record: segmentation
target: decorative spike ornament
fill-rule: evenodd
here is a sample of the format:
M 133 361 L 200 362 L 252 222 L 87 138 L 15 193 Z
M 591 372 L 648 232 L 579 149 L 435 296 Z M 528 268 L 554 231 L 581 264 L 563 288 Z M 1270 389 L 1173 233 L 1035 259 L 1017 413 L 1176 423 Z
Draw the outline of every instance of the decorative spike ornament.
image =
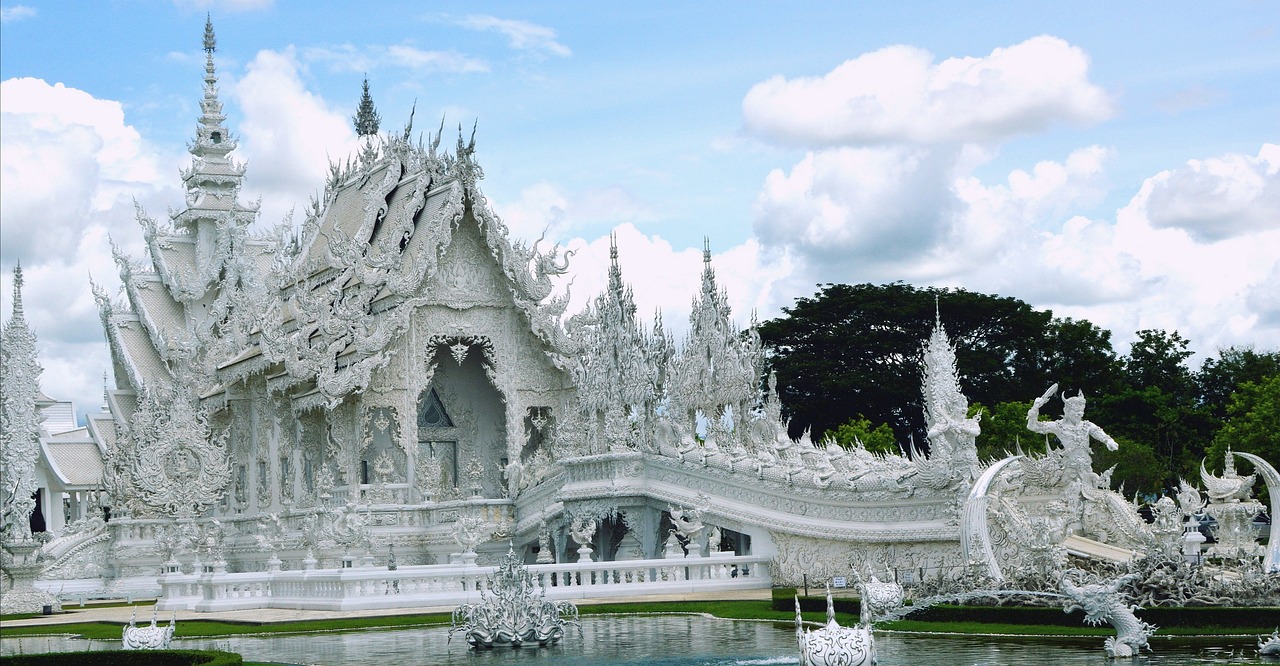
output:
M 362 96 L 356 114 L 351 118 L 358 137 L 369 137 L 376 136 L 379 130 L 381 118 L 376 109 L 370 93 L 369 82 L 366 76 L 362 83 Z

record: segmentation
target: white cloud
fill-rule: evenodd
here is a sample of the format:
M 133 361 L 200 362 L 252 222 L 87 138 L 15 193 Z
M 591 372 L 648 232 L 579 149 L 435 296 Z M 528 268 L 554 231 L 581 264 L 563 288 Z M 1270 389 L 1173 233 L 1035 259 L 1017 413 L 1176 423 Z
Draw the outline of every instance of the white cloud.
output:
M 244 115 L 238 129 L 243 141 L 234 155 L 249 162 L 244 196 L 249 199 L 262 195 L 262 221 L 273 226 L 290 209 L 302 210 L 309 198 L 323 189 L 330 162 L 343 160 L 359 147 L 347 114 L 332 108 L 319 96 L 307 90 L 299 76 L 299 65 L 293 48 L 281 52 L 262 50 L 248 66 L 245 76 L 235 84 L 233 93 Z
M 1260 323 L 1270 327 L 1280 329 L 1280 260 L 1276 261 L 1268 275 L 1250 286 L 1246 292 L 1246 302 L 1249 307 L 1256 315 Z
M 26 77 L 0 82 L 0 192 L 0 246 L 3 319 L 10 317 L 13 264 L 21 260 L 25 276 L 24 301 L 28 318 L 38 337 L 43 389 L 51 396 L 73 400 L 81 409 L 97 406 L 101 400 L 101 374 L 111 366 L 89 284 L 90 275 L 113 293 L 119 283 L 108 240 L 109 234 L 133 257 L 143 257 L 141 234 L 134 218 L 133 199 L 154 211 L 183 199 L 176 174 L 183 155 L 162 152 L 142 139 L 134 128 L 126 124 L 120 103 L 96 98 L 83 91 Z
M 1278 149 L 1268 144 L 1256 156 L 1226 155 L 1148 178 L 1126 206 L 1109 219 L 1092 219 L 1072 212 L 1096 204 L 1106 191 L 1105 168 L 1112 151 L 1096 146 L 1079 149 L 1060 162 L 1045 160 L 1026 170 L 1013 170 L 1003 182 L 986 183 L 974 175 L 965 156 L 907 147 L 843 148 L 810 153 L 788 173 L 777 170 L 766 179 L 757 205 L 756 234 L 766 248 L 786 253 L 792 269 L 786 284 L 906 280 L 921 285 L 953 286 L 1017 297 L 1062 316 L 1082 317 L 1111 330 L 1119 344 L 1142 327 L 1178 330 L 1203 351 L 1235 344 L 1280 347 L 1280 266 L 1280 223 L 1272 202 Z M 1229 232 L 1210 236 L 1186 220 L 1234 220 Z M 1183 227 L 1168 224 L 1179 204 L 1201 213 L 1181 217 Z
M 475 30 L 498 32 L 506 36 L 510 47 L 517 50 L 539 53 L 543 52 L 562 57 L 571 56 L 571 50 L 556 40 L 557 32 L 551 28 L 519 20 L 502 19 L 487 15 L 471 15 L 460 21 L 460 25 Z
M 1145 195 L 1147 213 L 1152 225 L 1158 228 L 1176 228 L 1184 230 L 1198 240 L 1208 242 L 1217 241 L 1251 232 L 1280 228 L 1280 144 L 1265 144 L 1256 157 L 1236 154 L 1201 160 L 1191 160 L 1182 168 L 1163 172 L 1149 180 Z
M 37 16 L 37 10 L 31 7 L 22 5 L 16 5 L 11 7 L 0 7 L 0 23 L 7 23 L 19 21 Z
M 675 248 L 661 236 L 645 234 L 633 225 L 625 222 L 612 231 L 618 246 L 618 259 L 624 282 L 633 287 L 638 316 L 647 326 L 652 325 L 654 314 L 661 310 L 665 330 L 680 338 L 689 330 L 688 318 L 701 281 L 703 260 L 701 248 Z M 773 255 L 764 251 L 756 240 L 750 239 L 743 244 L 713 252 L 712 265 L 716 272 L 717 284 L 726 290 L 734 321 L 740 326 L 747 326 L 754 311 L 763 319 L 776 315 L 781 305 L 789 304 L 790 291 L 777 288 L 791 278 L 794 268 L 788 254 Z M 577 313 L 606 288 L 610 255 L 610 236 L 602 236 L 591 240 L 575 237 L 565 245 L 576 252 L 571 263 L 573 280 L 569 313 Z
M 470 57 L 454 51 L 423 50 L 410 45 L 371 46 L 359 47 L 349 44 L 330 47 L 309 47 L 301 50 L 301 57 L 307 61 L 327 63 L 334 72 L 367 72 L 386 67 L 400 67 L 420 72 L 467 73 L 489 72 L 489 65 L 483 60 Z
M 3 240 L 1 252 L 6 266 L 20 259 L 34 266 L 64 257 L 69 239 L 77 239 L 93 225 L 103 225 L 109 232 L 135 232 L 132 200 L 151 201 L 167 188 L 162 174 L 176 174 L 179 155 L 165 154 L 143 141 L 135 129 L 126 124 L 120 103 L 97 99 L 82 91 L 29 77 L 0 82 L 0 212 L 5 222 L 0 230 Z M 177 177 L 167 191 L 178 197 Z
M 808 153 L 788 174 L 776 169 L 767 176 L 756 204 L 755 233 L 765 245 L 795 248 L 821 264 L 873 263 L 880 264 L 910 261 L 939 242 L 946 231 L 954 198 L 949 193 L 953 156 L 926 150 L 902 147 L 844 148 Z
M 1106 92 L 1088 80 L 1088 58 L 1082 50 L 1057 37 L 1039 36 L 1009 47 L 997 48 L 985 57 L 950 58 L 935 64 L 932 54 L 911 46 L 890 46 L 845 62 L 824 76 L 787 79 L 779 75 L 752 87 L 743 101 L 743 113 L 748 129 L 772 141 L 813 147 L 901 142 L 989 142 L 1020 134 L 1037 132 L 1059 122 L 1094 123 L 1111 116 L 1111 103 Z
M 597 188 L 571 193 L 550 182 L 542 181 L 521 190 L 518 200 L 507 203 L 494 202 L 493 206 L 515 237 L 535 238 L 546 230 L 550 238 L 564 237 L 587 226 L 609 225 L 653 219 L 653 213 L 646 204 L 638 200 L 620 186 Z

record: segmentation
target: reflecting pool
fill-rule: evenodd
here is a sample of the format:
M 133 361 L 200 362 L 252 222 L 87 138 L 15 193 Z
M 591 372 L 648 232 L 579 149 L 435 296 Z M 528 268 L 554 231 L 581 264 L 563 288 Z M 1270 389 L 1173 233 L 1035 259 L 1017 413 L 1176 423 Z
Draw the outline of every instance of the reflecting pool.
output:
M 793 629 L 774 623 L 720 620 L 698 616 L 659 616 L 584 617 L 581 638 L 572 632 L 556 647 L 472 651 L 460 637 L 449 643 L 447 628 L 438 627 L 400 630 L 174 640 L 174 648 L 221 648 L 241 653 L 246 660 L 336 666 L 419 664 L 451 665 L 564 664 L 572 666 L 615 664 L 634 666 L 745 666 L 798 663 Z M 1197 639 L 1151 639 L 1155 652 L 1135 662 L 1108 662 L 1101 651 L 1103 637 L 1059 638 L 1001 638 L 962 636 L 919 636 L 877 632 L 876 638 L 880 666 L 957 665 L 1026 666 L 1050 663 L 1060 666 L 1136 663 L 1151 666 L 1173 666 L 1193 664 L 1280 664 L 1280 659 L 1258 658 L 1252 637 Z M 92 641 L 61 638 L 6 638 L 0 642 L 0 654 L 60 650 L 117 649 L 120 641 Z

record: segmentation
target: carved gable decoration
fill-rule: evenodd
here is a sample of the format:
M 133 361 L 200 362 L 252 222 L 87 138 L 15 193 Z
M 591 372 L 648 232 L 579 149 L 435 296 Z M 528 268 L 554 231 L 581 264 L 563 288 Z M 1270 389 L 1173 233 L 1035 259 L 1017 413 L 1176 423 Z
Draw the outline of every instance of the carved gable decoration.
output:
M 511 290 L 495 261 L 479 237 L 478 228 L 468 219 L 453 235 L 451 244 L 445 252 L 437 272 L 429 281 L 426 290 L 427 298 L 457 310 L 483 305 L 509 307 L 513 305 Z

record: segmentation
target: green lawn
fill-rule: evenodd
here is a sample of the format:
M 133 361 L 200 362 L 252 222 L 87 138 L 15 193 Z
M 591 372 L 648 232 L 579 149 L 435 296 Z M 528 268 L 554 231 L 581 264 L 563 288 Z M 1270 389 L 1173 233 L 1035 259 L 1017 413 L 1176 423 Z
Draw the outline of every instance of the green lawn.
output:
M 349 619 L 317 620 L 265 624 L 261 623 L 188 620 L 178 622 L 176 635 L 180 637 L 213 637 L 253 633 L 292 633 L 395 629 L 449 624 L 450 614 L 433 613 Z M 794 622 L 794 612 L 773 610 L 769 600 L 737 600 L 600 604 L 579 607 L 582 616 L 635 613 L 703 613 L 722 618 L 764 620 L 789 623 Z M 902 620 L 879 625 L 881 629 L 903 631 L 1036 635 L 1099 636 L 1114 635 L 1114 630 L 1108 627 L 1025 625 L 966 622 L 930 622 L 911 620 Z M 122 624 L 97 622 L 0 628 L 0 636 L 52 634 L 77 634 L 87 638 L 110 639 L 121 637 Z M 1236 634 L 1246 635 L 1270 633 L 1271 627 L 1203 627 L 1160 629 L 1157 635 Z M 846 626 L 856 623 L 857 616 L 838 612 L 837 621 Z M 825 622 L 825 612 L 806 612 L 803 619 L 814 622 Z

